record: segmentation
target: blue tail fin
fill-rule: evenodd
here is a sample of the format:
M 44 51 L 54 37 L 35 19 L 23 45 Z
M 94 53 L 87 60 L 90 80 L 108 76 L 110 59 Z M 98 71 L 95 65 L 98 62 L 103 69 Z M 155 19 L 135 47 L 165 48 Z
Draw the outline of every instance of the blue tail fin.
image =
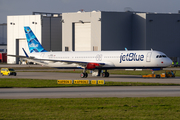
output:
M 29 51 L 30 53 L 35 52 L 47 52 L 42 46 L 39 42 L 38 40 L 32 31 L 30 27 L 26 26 L 25 28 L 24 26 L 25 34 L 26 36 L 29 49 Z

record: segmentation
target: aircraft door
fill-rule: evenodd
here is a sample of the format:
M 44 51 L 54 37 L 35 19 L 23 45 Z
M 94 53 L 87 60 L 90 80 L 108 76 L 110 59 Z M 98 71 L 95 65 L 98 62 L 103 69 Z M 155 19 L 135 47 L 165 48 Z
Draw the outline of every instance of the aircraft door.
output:
M 152 52 L 148 52 L 146 58 L 146 62 L 151 62 L 151 56 Z

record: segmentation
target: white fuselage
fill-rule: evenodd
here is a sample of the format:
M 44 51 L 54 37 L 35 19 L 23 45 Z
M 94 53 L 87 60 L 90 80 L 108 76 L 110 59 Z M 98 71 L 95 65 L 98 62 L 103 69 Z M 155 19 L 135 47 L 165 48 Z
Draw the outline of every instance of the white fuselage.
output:
M 28 55 L 37 59 L 44 59 L 44 60 L 46 64 L 42 63 L 42 64 L 50 67 L 63 68 L 82 68 L 81 64 L 77 63 L 78 62 L 97 63 L 104 63 L 101 68 L 107 69 L 134 68 L 161 68 L 168 67 L 172 63 L 171 59 L 167 57 L 164 53 L 157 51 L 143 50 L 140 50 L 136 51 L 94 51 L 74 52 L 42 52 L 32 53 Z M 46 61 L 49 60 L 63 60 L 66 62 L 56 62 Z

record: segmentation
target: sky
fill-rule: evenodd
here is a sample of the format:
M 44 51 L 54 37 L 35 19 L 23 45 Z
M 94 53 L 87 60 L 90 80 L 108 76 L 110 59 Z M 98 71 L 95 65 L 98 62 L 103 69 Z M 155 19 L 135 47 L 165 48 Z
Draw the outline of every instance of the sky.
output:
M 94 10 L 98 11 L 114 11 L 123 12 L 129 10 L 133 11 L 146 12 L 168 13 L 178 13 L 178 10 L 180 10 L 180 0 L 0 0 L 0 24 L 3 23 L 7 23 L 7 16 L 16 15 L 32 15 L 32 12 L 40 12 L 55 13 L 59 13 L 76 12 L 82 9 L 86 12 L 89 12 Z

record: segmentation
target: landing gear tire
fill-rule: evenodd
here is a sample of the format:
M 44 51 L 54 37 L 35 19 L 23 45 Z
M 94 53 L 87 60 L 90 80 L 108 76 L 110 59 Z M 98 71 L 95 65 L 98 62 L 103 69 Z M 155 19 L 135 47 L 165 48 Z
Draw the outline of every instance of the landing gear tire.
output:
M 16 73 L 14 73 L 14 76 L 16 76 Z
M 82 78 L 87 78 L 88 77 L 88 73 L 81 73 L 80 76 Z
M 160 75 L 156 75 L 156 78 L 160 78 Z
M 85 78 L 89 77 L 88 76 L 88 73 L 85 73 Z
M 103 72 L 102 75 L 102 77 L 109 77 L 109 73 L 107 72 Z

